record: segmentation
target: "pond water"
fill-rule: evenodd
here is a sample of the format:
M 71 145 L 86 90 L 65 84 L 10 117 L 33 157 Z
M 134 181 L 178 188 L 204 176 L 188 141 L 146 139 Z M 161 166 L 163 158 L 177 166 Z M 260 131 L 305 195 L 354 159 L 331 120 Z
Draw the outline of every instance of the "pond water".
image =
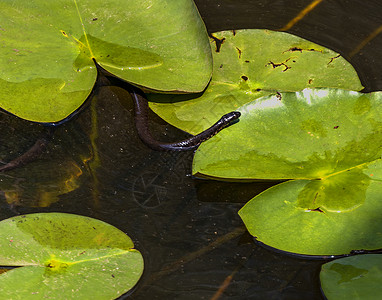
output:
M 322 299 L 318 274 L 323 261 L 309 260 L 284 255 L 256 245 L 236 213 L 250 199 L 273 184 L 271 183 L 230 183 L 196 179 L 191 176 L 192 152 L 179 153 L 155 152 L 143 145 L 137 136 L 132 122 L 132 104 L 126 91 L 117 86 L 98 88 L 86 108 L 74 119 L 56 129 L 53 140 L 41 159 L 19 169 L 0 175 L 0 218 L 4 219 L 18 214 L 53 211 L 73 213 L 93 217 L 110 223 L 128 234 L 134 241 L 137 249 L 141 251 L 145 260 L 145 272 L 129 299 Z M 309 4 L 318 4 L 315 8 L 287 31 L 337 51 L 350 61 L 358 72 L 366 91 L 382 90 L 382 59 L 380 53 L 382 46 L 382 35 L 377 35 L 381 25 L 382 3 L 378 0 L 361 1 L 357 0 L 197 0 L 197 5 L 209 32 L 230 29 L 255 28 L 282 29 Z M 41 133 L 41 126 L 1 114 L 0 123 L 2 131 L 0 147 L 0 160 L 8 161 L 31 146 Z M 171 141 L 188 136 L 151 114 L 153 133 L 158 139 Z

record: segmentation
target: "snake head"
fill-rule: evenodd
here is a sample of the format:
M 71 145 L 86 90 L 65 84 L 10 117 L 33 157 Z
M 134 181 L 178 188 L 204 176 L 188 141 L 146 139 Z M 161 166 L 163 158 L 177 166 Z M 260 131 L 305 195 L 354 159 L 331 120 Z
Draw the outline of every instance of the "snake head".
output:
M 225 126 L 229 126 L 239 121 L 239 116 L 240 118 L 241 114 L 239 111 L 234 111 L 229 113 L 228 113 L 224 115 L 223 116 L 221 119 L 222 122 Z

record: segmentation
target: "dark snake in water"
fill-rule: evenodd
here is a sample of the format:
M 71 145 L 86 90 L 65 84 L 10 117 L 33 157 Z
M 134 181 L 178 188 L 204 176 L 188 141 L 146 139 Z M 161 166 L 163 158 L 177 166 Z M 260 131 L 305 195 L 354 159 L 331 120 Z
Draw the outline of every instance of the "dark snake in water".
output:
M 238 121 L 240 116 L 240 112 L 235 111 L 225 114 L 213 125 L 204 131 L 196 135 L 178 142 L 170 143 L 166 143 L 155 140 L 149 131 L 148 122 L 148 114 L 149 110 L 148 101 L 142 90 L 130 84 L 127 88 L 134 102 L 134 116 L 135 126 L 138 134 L 143 143 L 153 150 L 162 151 L 186 151 L 195 149 L 204 141 L 215 135 L 220 131 Z M 44 152 L 46 147 L 53 135 L 53 127 L 48 127 L 41 138 L 37 140 L 32 147 L 20 156 L 0 167 L 0 172 L 11 170 L 24 165 L 36 159 Z
M 181 141 L 172 143 L 165 143 L 155 140 L 150 133 L 148 126 L 148 112 L 149 110 L 148 101 L 144 93 L 137 87 L 130 85 L 129 91 L 134 103 L 134 116 L 137 132 L 141 140 L 149 147 L 154 150 L 163 151 L 186 151 L 195 149 L 204 141 L 210 138 L 226 127 L 227 127 L 237 121 L 241 114 L 235 111 L 224 115 L 213 125 L 204 131 L 196 135 Z

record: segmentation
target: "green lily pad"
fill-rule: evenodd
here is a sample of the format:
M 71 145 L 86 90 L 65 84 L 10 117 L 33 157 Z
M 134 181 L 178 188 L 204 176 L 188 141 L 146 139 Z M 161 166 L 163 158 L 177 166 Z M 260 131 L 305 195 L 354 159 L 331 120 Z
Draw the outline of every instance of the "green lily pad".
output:
M 359 255 L 338 259 L 323 265 L 320 274 L 321 285 L 324 293 L 328 300 L 355 299 L 353 300 L 376 299 L 382 299 L 382 255 L 372 254 L 368 254 L 366 255 Z
M 356 249 L 367 249 L 371 250 L 382 248 L 382 221 L 380 217 L 382 210 L 381 198 L 382 190 L 382 181 L 370 181 L 359 193 L 351 194 L 355 189 L 352 184 L 357 182 L 349 181 L 344 184 L 339 184 L 325 194 L 325 190 L 313 190 L 309 185 L 313 181 L 305 180 L 293 180 L 272 187 L 249 201 L 239 212 L 239 214 L 251 235 L 263 243 L 270 246 L 284 251 L 306 255 L 342 255 Z M 301 204 L 298 197 L 306 194 L 309 189 L 310 198 L 305 198 Z M 325 198 L 315 202 L 316 196 Z
M 241 115 L 239 122 L 225 129 L 216 136 L 205 142 L 200 146 L 195 155 L 193 165 L 193 172 L 213 177 L 237 179 L 316 179 L 328 177 L 366 163 L 376 161 L 381 157 L 382 151 L 380 144 L 382 140 L 382 92 L 376 92 L 367 94 L 339 89 L 306 89 L 302 91 L 293 93 L 280 93 L 258 99 L 239 108 Z
M 202 94 L 192 95 L 151 95 L 149 99 L 151 100 L 150 107 L 165 120 L 173 125 L 193 134 L 203 131 L 219 119 L 221 115 L 237 109 L 244 104 L 277 91 L 298 91 L 305 88 L 324 87 L 340 88 L 352 90 L 361 90 L 362 86 L 355 70 L 341 55 L 329 49 L 293 35 L 287 33 L 256 29 L 225 31 L 214 33 L 210 40 L 213 50 L 214 66 L 212 80 L 206 91 Z
M 379 216 L 382 212 L 382 147 L 382 92 L 366 94 L 338 89 L 306 89 L 295 93 L 281 93 L 259 99 L 240 108 L 242 115 L 238 123 L 224 130 L 214 137 L 200 146 L 195 155 L 193 165 L 193 174 L 228 180 L 256 179 L 293 180 L 277 185 L 255 197 L 242 208 L 239 213 L 250 233 L 265 244 L 286 251 L 311 255 L 330 255 L 347 253 L 355 249 L 376 249 L 382 247 L 382 220 Z
M 13 2 L 0 1 L 1 18 L 0 33 L 2 44 L 0 51 L 0 107 L 24 119 L 41 122 L 55 122 L 63 119 L 78 108 L 85 100 L 95 83 L 97 72 L 94 61 L 111 73 L 123 79 L 151 90 L 179 92 L 198 92 L 204 89 L 210 79 L 212 69 L 211 52 L 204 25 L 192 0 L 156 0 L 150 1 L 140 0 L 130 1 L 127 6 L 124 0 L 85 0 L 81 1 L 71 0 L 50 1 L 34 0 Z
M 0 290 L 2 297 L 9 299 L 49 298 L 72 299 L 86 299 L 90 295 L 97 299 L 114 299 L 130 290 L 137 282 L 143 272 L 143 260 L 141 254 L 133 248 L 133 243 L 128 236 L 116 228 L 99 220 L 81 216 L 61 213 L 38 213 L 10 218 L 0 222 L 0 265 L 18 267 L 0 275 Z

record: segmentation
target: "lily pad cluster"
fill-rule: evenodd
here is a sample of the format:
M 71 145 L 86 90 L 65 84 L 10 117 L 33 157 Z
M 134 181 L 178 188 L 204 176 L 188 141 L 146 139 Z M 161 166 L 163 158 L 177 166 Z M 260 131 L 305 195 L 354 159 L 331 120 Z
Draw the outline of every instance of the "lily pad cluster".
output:
M 285 181 L 252 198 L 239 212 L 250 233 L 263 243 L 285 251 L 308 255 L 341 255 L 359 249 L 382 249 L 382 161 L 382 94 L 378 92 L 366 94 L 358 92 L 363 88 L 354 69 L 339 53 L 290 34 L 265 30 L 243 30 L 217 32 L 208 40 L 204 25 L 193 2 L 189 0 L 131 0 L 127 8 L 123 0 L 72 0 L 50 1 L 34 0 L 16 2 L 0 1 L 1 18 L 0 29 L 0 107 L 13 115 L 36 122 L 54 123 L 65 119 L 79 108 L 90 93 L 96 80 L 97 64 L 108 72 L 148 91 L 163 94 L 152 94 L 150 107 L 166 121 L 192 134 L 199 133 L 213 124 L 221 115 L 234 110 L 241 111 L 240 121 L 201 145 L 194 156 L 193 173 L 198 176 L 224 180 L 281 180 Z M 65 298 L 86 296 L 97 286 L 103 285 L 99 297 L 107 299 L 118 297 L 134 286 L 143 271 L 143 259 L 125 234 L 107 224 L 84 217 L 61 214 L 37 214 L 12 218 L 0 222 L 0 265 L 19 267 L 0 275 L 0 292 L 7 297 L 39 295 L 50 297 L 59 293 Z M 368 276 L 380 276 L 380 269 L 371 267 L 380 256 L 335 261 L 325 265 L 322 272 L 323 288 L 328 295 L 332 293 L 331 278 L 336 278 L 339 288 L 350 290 L 348 282 Z M 185 95 L 171 95 L 162 93 L 189 93 Z M 347 298 L 357 292 L 350 291 Z
M 267 245 L 284 251 L 307 255 L 341 255 L 356 249 L 377 249 L 382 247 L 381 193 L 382 189 L 380 173 L 382 151 L 380 145 L 382 138 L 381 108 L 382 97 L 380 92 L 366 94 L 357 92 L 363 88 L 353 67 L 337 53 L 318 45 L 289 34 L 264 30 L 239 30 L 214 33 L 210 41 L 213 49 L 214 69 L 211 83 L 203 94 L 191 96 L 172 96 L 169 101 L 162 95 L 153 95 L 151 107 L 169 122 L 191 133 L 196 133 L 210 125 L 218 114 L 233 110 L 241 111 L 240 121 L 208 141 L 204 142 L 195 153 L 193 164 L 193 174 L 200 177 L 231 181 L 266 180 L 286 181 L 258 195 L 243 207 L 239 213 L 251 234 Z M 203 121 L 198 124 L 198 114 Z
M 382 151 L 380 146 L 382 139 L 382 92 L 360 93 L 362 86 L 353 68 L 337 54 L 301 39 L 293 43 L 284 39 L 289 35 L 264 31 L 245 31 L 217 33 L 210 42 L 216 43 L 214 62 L 221 58 L 225 49 L 232 53 L 214 65 L 213 80 L 205 93 L 188 101 L 182 106 L 175 101 L 156 103 L 151 106 L 175 124 L 179 124 L 189 132 L 197 132 L 201 129 L 187 119 L 187 104 L 191 107 L 198 104 L 208 107 L 208 103 L 216 101 L 209 109 L 204 110 L 204 119 L 209 119 L 220 101 L 224 107 L 229 103 L 241 113 L 240 121 L 202 144 L 194 155 L 193 174 L 200 177 L 230 181 L 267 180 L 283 181 L 253 198 L 238 212 L 248 230 L 256 239 L 269 246 L 288 252 L 306 255 L 319 256 L 348 254 L 357 249 L 382 249 L 382 176 Z M 323 265 L 321 273 L 322 289 L 328 299 L 372 299 L 382 296 L 381 255 L 361 255 L 339 259 Z M 247 67 L 255 57 L 263 58 L 264 49 L 270 49 L 267 58 L 252 69 Z M 266 37 L 273 34 L 280 38 L 264 46 L 268 41 Z M 259 35 L 263 39 L 240 39 L 241 34 L 252 37 Z M 299 63 L 304 61 L 304 53 L 310 59 L 298 70 Z M 330 61 L 323 62 L 327 53 L 331 56 Z M 226 65 L 234 71 L 223 73 Z M 282 57 L 290 51 L 294 57 Z M 332 78 L 327 83 L 321 76 Z M 279 52 L 273 52 L 275 44 Z M 249 54 L 241 49 L 249 49 Z M 263 71 L 270 65 L 268 72 Z M 281 47 L 277 41 L 283 41 Z M 339 64 L 333 64 L 336 59 Z
M 212 53 L 204 24 L 192 0 L 136 0 L 127 2 L 120 0 L 68 0 L 52 1 L 32 0 L 14 2 L 0 1 L 1 20 L 0 25 L 0 108 L 23 119 L 41 123 L 58 123 L 77 111 L 91 93 L 97 77 L 97 67 L 148 91 L 186 93 L 201 92 L 210 81 L 212 69 Z M 139 252 L 134 250 L 131 239 L 115 228 L 99 221 L 83 217 L 63 214 L 37 214 L 13 218 L 0 222 L 0 265 L 18 267 L 0 275 L 0 292 L 6 299 L 52 298 L 87 298 L 92 295 L 99 299 L 114 299 L 125 293 L 134 286 L 142 274 L 143 260 Z

